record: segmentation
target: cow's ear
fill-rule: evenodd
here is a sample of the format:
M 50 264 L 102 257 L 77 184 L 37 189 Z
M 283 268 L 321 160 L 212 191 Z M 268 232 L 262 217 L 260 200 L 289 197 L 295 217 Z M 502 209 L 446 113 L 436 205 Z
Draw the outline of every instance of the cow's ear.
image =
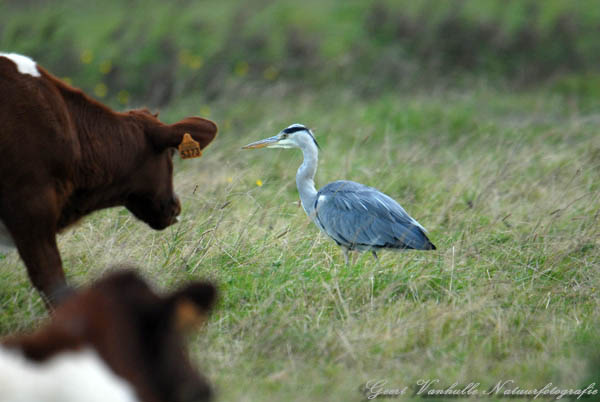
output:
M 184 134 L 189 133 L 194 140 L 197 141 L 202 149 L 206 147 L 216 136 L 218 129 L 215 123 L 206 119 L 195 117 L 190 117 L 171 125 L 161 125 L 150 130 L 150 134 L 153 142 L 158 149 L 175 148 L 181 144 Z
M 215 286 L 208 282 L 196 282 L 178 291 L 169 297 L 168 302 L 171 312 L 169 313 L 174 314 L 174 318 L 177 328 L 184 330 L 191 329 L 204 323 L 207 319 L 210 311 L 215 303 L 217 296 L 217 291 Z

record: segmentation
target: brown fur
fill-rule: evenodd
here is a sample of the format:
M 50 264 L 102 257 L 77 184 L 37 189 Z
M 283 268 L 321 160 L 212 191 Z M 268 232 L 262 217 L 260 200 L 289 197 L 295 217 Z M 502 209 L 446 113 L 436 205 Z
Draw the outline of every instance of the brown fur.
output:
M 192 366 L 185 352 L 179 322 L 191 318 L 179 316 L 182 306 L 187 310 L 192 306 L 202 316 L 207 316 L 216 300 L 216 288 L 208 282 L 195 282 L 166 297 L 158 296 L 135 271 L 129 269 L 113 273 L 63 302 L 55 311 L 49 323 L 31 334 L 11 337 L 3 342 L 7 347 L 20 350 L 27 359 L 42 362 L 62 352 L 88 347 L 93 348 L 112 370 L 130 384 L 143 402 L 180 402 L 203 401 L 211 399 L 211 389 L 207 382 Z
M 180 212 L 180 203 L 173 190 L 172 177 L 174 148 L 180 143 L 185 132 L 189 132 L 202 148 L 206 147 L 216 135 L 217 127 L 213 122 L 193 116 L 173 125 L 164 124 L 146 110 L 134 110 L 124 113 L 117 113 L 55 77 L 39 66 L 40 78 L 18 72 L 15 64 L 8 58 L 0 57 L 0 93 L 3 99 L 0 103 L 0 219 L 7 227 L 26 266 L 32 283 L 53 303 L 66 284 L 55 236 L 59 232 L 95 210 L 117 206 L 125 206 L 138 218 L 159 231 L 173 223 Z

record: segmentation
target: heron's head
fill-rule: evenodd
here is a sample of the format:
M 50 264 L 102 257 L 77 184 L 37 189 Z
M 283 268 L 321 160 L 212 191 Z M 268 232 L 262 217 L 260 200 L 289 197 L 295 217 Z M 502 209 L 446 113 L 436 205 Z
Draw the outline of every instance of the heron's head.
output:
M 277 135 L 258 141 L 249 144 L 243 147 L 243 149 L 265 148 L 299 148 L 303 149 L 314 146 L 320 148 L 315 138 L 310 129 L 301 124 L 295 124 L 291 125 L 278 133 Z

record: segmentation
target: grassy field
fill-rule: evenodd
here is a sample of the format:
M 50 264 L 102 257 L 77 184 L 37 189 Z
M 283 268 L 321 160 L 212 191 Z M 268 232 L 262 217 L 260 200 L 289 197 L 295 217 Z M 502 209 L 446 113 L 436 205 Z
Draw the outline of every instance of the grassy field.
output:
M 345 76 L 326 82 L 293 80 L 294 66 L 273 63 L 272 76 L 264 73 L 272 61 L 266 51 L 267 64 L 208 48 L 201 65 L 216 68 L 212 60 L 227 60 L 228 74 L 213 95 L 175 79 L 173 95 L 159 108 L 166 123 L 199 113 L 219 123 L 220 134 L 200 160 L 176 161 L 175 184 L 183 203 L 182 223 L 156 233 L 121 208 L 98 212 L 58 239 L 69 281 L 83 285 L 103 274 L 113 263 L 134 263 L 162 290 L 198 278 L 212 278 L 220 287 L 220 302 L 207 327 L 189 340 L 193 357 L 215 386 L 221 401 L 359 401 L 365 398 L 358 388 L 370 379 L 388 380 L 388 388 L 414 387 L 419 380 L 440 379 L 439 388 L 478 382 L 484 391 L 502 380 L 513 380 L 520 388 L 540 388 L 550 382 L 563 388 L 583 388 L 600 379 L 600 143 L 599 80 L 596 72 L 571 71 L 536 86 L 524 86 L 479 75 L 450 75 L 404 91 L 394 84 L 369 86 L 373 72 L 358 71 L 355 86 Z M 298 150 L 240 150 L 243 144 L 270 136 L 295 121 L 312 127 L 322 148 L 316 186 L 345 178 L 377 187 L 399 201 L 428 230 L 437 252 L 381 253 L 378 263 L 365 253 L 350 267 L 344 266 L 342 252 L 312 224 L 299 206 L 294 177 L 302 158 Z M 47 316 L 15 252 L 0 256 L 0 335 L 31 329 Z M 343 23 L 346 13 L 360 13 L 359 6 L 348 9 L 327 8 L 348 41 L 322 42 L 319 53 L 324 61 L 346 53 L 355 32 Z M 132 84 L 127 90 L 131 98 L 119 98 L 119 85 L 130 73 L 121 72 L 102 98 L 116 107 L 142 103 L 146 93 Z M 15 19 L 0 29 L 0 44 L 15 44 L 16 50 L 38 49 L 43 64 L 44 48 L 13 37 L 23 16 L 14 10 Z M 74 84 L 95 92 L 101 58 L 73 70 Z M 96 57 L 106 36 L 70 37 L 85 44 L 73 44 L 75 61 L 89 48 Z M 287 7 L 272 5 L 249 20 L 248 31 L 283 14 Z M 234 14 L 224 1 L 223 11 L 215 7 L 208 15 L 218 22 Z M 388 48 L 381 32 L 376 35 L 382 55 Z M 317 2 L 309 1 L 306 15 L 318 14 Z M 493 15 L 495 2 L 486 1 L 483 14 Z M 134 50 L 131 63 L 143 62 L 141 49 Z M 226 42 L 226 28 L 210 32 Z M 465 2 L 464 15 L 473 15 L 473 2 Z M 54 38 L 69 38 L 69 24 Z M 112 43 L 105 52 L 123 55 Z M 550 11 L 539 17 L 551 27 Z M 550 10 L 560 9 L 561 2 L 548 2 Z M 310 19 L 314 25 L 324 29 L 325 21 Z M 122 14 L 107 6 L 118 22 Z M 72 25 L 82 27 L 86 20 L 76 20 Z
M 513 94 L 483 87 L 465 93 L 439 92 L 387 97 L 366 103 L 347 92 L 331 98 L 269 96 L 259 105 L 249 99 L 227 108 L 216 105 L 222 132 L 200 161 L 177 162 L 175 183 L 184 203 L 183 222 L 162 232 L 154 232 L 120 209 L 99 212 L 59 239 L 69 280 L 83 284 L 103 273 L 112 263 L 128 261 L 138 265 L 162 289 L 195 278 L 213 278 L 220 286 L 221 302 L 207 329 L 191 340 L 192 350 L 202 368 L 216 384 L 221 400 L 252 401 L 360 400 L 359 385 L 371 379 L 387 379 L 393 386 L 413 385 L 420 379 L 439 378 L 443 384 L 479 382 L 487 389 L 503 379 L 513 379 L 521 387 L 540 387 L 550 382 L 570 388 L 587 382 L 598 342 L 600 265 L 599 229 L 600 159 L 599 114 L 584 112 L 567 99 L 542 92 Z M 241 145 L 273 134 L 296 120 L 313 126 L 323 149 L 316 185 L 347 177 L 379 188 L 401 201 L 408 211 L 428 228 L 438 252 L 383 253 L 378 264 L 366 253 L 352 267 L 344 267 L 341 252 L 313 226 L 297 203 L 294 175 L 302 157 L 297 150 L 240 150 Z M 0 273 L 1 333 L 31 328 L 44 317 L 44 309 L 15 253 L 5 256 Z M 189 113 L 183 105 L 164 110 L 167 119 Z

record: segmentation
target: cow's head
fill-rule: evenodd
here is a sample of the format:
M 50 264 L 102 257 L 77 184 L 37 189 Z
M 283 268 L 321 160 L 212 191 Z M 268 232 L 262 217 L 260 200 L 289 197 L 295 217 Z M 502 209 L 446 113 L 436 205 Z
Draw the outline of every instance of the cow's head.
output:
M 50 323 L 30 335 L 5 340 L 6 346 L 19 348 L 25 357 L 41 362 L 65 352 L 92 347 L 111 370 L 132 386 L 141 401 L 168 402 L 210 401 L 212 392 L 208 383 L 192 366 L 185 351 L 182 336 L 186 329 L 205 320 L 216 299 L 216 288 L 208 282 L 192 283 L 169 295 L 158 296 L 135 271 L 127 269 L 110 275 L 68 299 L 55 310 Z
M 181 209 L 179 200 L 173 189 L 173 156 L 185 133 L 189 133 L 203 150 L 214 138 L 217 132 L 217 127 L 215 123 L 206 119 L 195 117 L 187 118 L 177 123 L 170 125 L 163 124 L 152 114 L 145 110 L 130 111 L 131 116 L 136 119 L 140 127 L 143 127 L 146 152 L 140 156 L 132 180 L 130 192 L 125 203 L 126 208 L 130 210 L 137 218 L 145 222 L 154 229 L 163 229 L 176 222 Z

